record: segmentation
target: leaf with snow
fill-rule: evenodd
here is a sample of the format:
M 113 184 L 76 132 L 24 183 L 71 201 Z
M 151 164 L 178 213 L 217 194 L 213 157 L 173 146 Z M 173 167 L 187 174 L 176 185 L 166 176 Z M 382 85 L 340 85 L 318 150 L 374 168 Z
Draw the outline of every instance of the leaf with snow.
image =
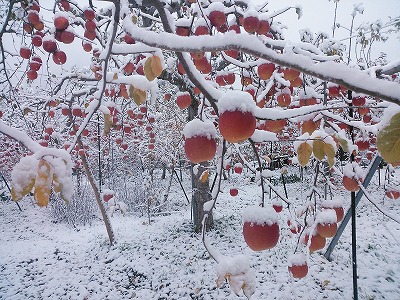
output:
M 297 155 L 299 164 L 304 167 L 305 166 L 307 165 L 313 151 L 313 149 L 310 144 L 306 143 L 308 142 L 304 142 L 300 144 L 297 149 Z
M 144 104 L 146 101 L 146 95 L 147 97 L 146 91 L 144 91 L 140 89 L 135 88 L 133 85 L 130 85 L 129 90 L 129 97 L 134 100 L 134 101 L 138 106 Z
M 255 291 L 255 278 L 254 271 L 249 267 L 249 263 L 247 257 L 240 255 L 233 257 L 226 257 L 222 259 L 219 263 L 217 267 L 218 277 L 216 283 L 219 288 L 224 282 L 226 278 L 232 291 L 237 295 L 242 291 L 249 300 Z
M 382 156 L 385 161 L 389 163 L 394 164 L 400 163 L 400 113 L 396 113 L 391 119 L 389 124 L 381 130 L 379 132 L 377 136 L 377 145 L 378 149 Z
M 42 159 L 39 162 L 37 175 L 35 180 L 34 191 L 34 197 L 36 202 L 40 207 L 47 206 L 48 204 L 51 191 L 51 185 L 53 176 L 52 173 L 53 171 L 51 166 L 46 160 Z
M 335 135 L 335 137 L 338 143 L 343 150 L 344 152 L 348 152 L 349 150 L 348 144 L 347 140 L 342 138 L 338 135 Z
M 15 165 L 11 173 L 11 196 L 14 201 L 18 201 L 31 192 L 35 184 L 36 175 L 38 164 L 38 160 L 30 156 L 26 156 L 21 159 L 19 163 Z

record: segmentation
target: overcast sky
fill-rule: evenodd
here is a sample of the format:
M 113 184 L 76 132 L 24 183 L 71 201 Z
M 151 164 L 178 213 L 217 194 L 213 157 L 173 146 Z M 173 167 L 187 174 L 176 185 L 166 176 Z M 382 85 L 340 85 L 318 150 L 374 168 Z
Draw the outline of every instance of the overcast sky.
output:
M 313 32 L 327 32 L 331 37 L 334 15 L 335 3 L 331 0 L 269 0 L 269 7 L 271 11 L 287 6 L 301 5 L 303 9 L 303 15 L 300 20 L 297 20 L 297 16 L 294 10 L 284 14 L 284 18 L 280 18 L 281 22 L 290 26 L 284 35 L 287 39 L 299 41 L 299 37 L 298 30 L 304 28 L 309 28 Z M 390 17 L 395 17 L 400 16 L 400 0 L 339 0 L 338 7 L 337 22 L 343 26 L 349 28 L 351 24 L 351 14 L 353 10 L 353 5 L 363 3 L 364 9 L 363 15 L 357 15 L 355 19 L 355 27 L 364 22 L 380 19 L 384 22 L 388 21 Z M 388 61 L 400 59 L 400 33 L 396 34 L 392 34 L 388 42 L 376 44 L 374 56 L 378 56 L 380 51 L 385 51 L 388 55 Z M 344 38 L 348 36 L 348 31 L 341 28 L 336 30 L 335 34 L 335 38 Z

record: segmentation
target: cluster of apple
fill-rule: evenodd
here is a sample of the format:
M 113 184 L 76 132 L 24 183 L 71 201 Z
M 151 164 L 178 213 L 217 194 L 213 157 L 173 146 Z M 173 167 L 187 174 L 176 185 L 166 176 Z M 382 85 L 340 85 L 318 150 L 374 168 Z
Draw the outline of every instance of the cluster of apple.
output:
M 13 166 L 17 164 L 19 160 L 24 154 L 23 147 L 18 143 L 13 140 L 9 139 L 8 137 L 3 135 L 1 139 L 0 140 L 0 153 L 3 153 L 0 157 L 0 164 L 2 167 L 2 171 L 6 172 L 10 172 L 13 168 Z
M 68 12 L 70 9 L 70 5 L 68 1 L 63 0 L 58 3 L 61 11 L 54 15 L 53 25 L 55 30 L 54 34 L 45 34 L 44 29 L 44 22 L 39 15 L 40 9 L 39 0 L 31 0 L 28 5 L 26 2 L 22 1 L 21 6 L 27 13 L 24 24 L 24 30 L 28 33 L 32 34 L 31 42 L 34 47 L 42 47 L 44 51 L 52 55 L 52 59 L 55 64 L 61 65 L 65 64 L 67 60 L 67 56 L 65 52 L 59 49 L 57 41 L 66 44 L 71 44 L 75 38 L 75 33 L 70 24 Z M 86 9 L 83 14 L 86 21 L 84 25 L 85 29 L 84 37 L 87 39 L 82 42 L 83 49 L 88 52 L 92 50 L 92 45 L 87 40 L 93 40 L 96 38 L 96 31 L 95 12 L 90 9 Z M 27 76 L 29 80 L 35 80 L 38 76 L 37 72 L 41 68 L 42 60 L 39 56 L 32 56 L 32 51 L 29 47 L 23 46 L 20 49 L 20 56 L 25 59 L 31 59 Z

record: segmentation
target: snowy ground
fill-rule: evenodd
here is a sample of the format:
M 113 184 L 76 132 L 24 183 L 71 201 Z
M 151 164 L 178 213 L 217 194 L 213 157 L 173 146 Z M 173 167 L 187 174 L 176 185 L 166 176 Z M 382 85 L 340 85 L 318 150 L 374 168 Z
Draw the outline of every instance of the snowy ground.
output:
M 13 202 L 1 202 L 0 217 L 1 234 L 0 253 L 0 299 L 14 300 L 21 299 L 246 299 L 242 294 L 237 296 L 231 292 L 227 284 L 220 288 L 216 287 L 216 264 L 209 256 L 202 245 L 200 236 L 191 232 L 190 210 L 188 206 L 168 216 L 157 216 L 149 226 L 146 218 L 131 214 L 124 217 L 118 214 L 111 219 L 118 244 L 109 248 L 104 225 L 98 220 L 91 225 L 74 228 L 61 223 L 54 223 L 49 215 L 48 209 L 41 209 L 32 205 L 29 199 L 25 199 L 20 203 L 24 211 L 20 212 Z M 241 233 L 241 211 L 244 206 L 257 203 L 260 189 L 248 181 L 238 185 L 240 195 L 235 198 L 230 197 L 226 187 L 222 193 L 215 212 L 215 229 L 208 236 L 212 244 L 225 255 L 232 256 L 243 253 L 249 256 L 250 262 L 256 273 L 257 290 L 251 299 L 352 299 L 351 239 L 349 225 L 345 231 L 329 262 L 318 252 L 310 256 L 310 273 L 305 279 L 293 280 L 287 271 L 287 256 L 294 251 L 296 237 L 289 234 L 283 215 L 281 225 L 281 242 L 273 249 L 256 253 L 247 248 Z M 358 251 L 359 299 L 400 299 L 400 225 L 385 217 L 363 198 L 358 210 Z M 383 201 L 383 192 L 374 179 L 369 189 L 379 203 L 395 215 L 400 212 L 400 202 Z M 289 184 L 289 193 L 302 197 L 299 184 Z M 177 185 L 171 195 L 172 199 L 184 198 Z

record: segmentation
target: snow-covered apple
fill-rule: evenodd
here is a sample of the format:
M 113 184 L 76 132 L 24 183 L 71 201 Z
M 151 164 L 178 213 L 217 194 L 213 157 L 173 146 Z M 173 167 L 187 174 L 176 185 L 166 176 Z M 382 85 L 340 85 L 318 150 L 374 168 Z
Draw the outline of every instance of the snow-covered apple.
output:
M 256 119 L 253 113 L 255 106 L 252 96 L 248 93 L 239 91 L 232 91 L 224 94 L 218 101 L 218 106 L 220 114 L 219 121 L 219 129 L 222 135 L 227 141 L 232 143 L 241 142 L 251 137 L 255 131 L 256 125 Z
M 198 119 L 194 119 L 186 124 L 184 128 L 183 132 L 185 139 L 184 147 L 186 156 L 193 163 L 198 163 L 210 160 L 215 156 L 216 150 L 216 131 L 214 125 L 211 121 L 207 120 L 203 121 Z
M 308 273 L 308 269 L 307 258 L 305 254 L 303 253 L 296 253 L 289 257 L 289 261 L 288 268 L 289 272 L 293 277 L 294 278 L 298 279 L 306 277 Z
M 243 214 L 243 233 L 244 239 L 248 246 L 254 251 L 260 251 L 268 249 L 275 247 L 279 240 L 279 234 L 278 215 L 272 207 L 251 206 L 244 209 Z

